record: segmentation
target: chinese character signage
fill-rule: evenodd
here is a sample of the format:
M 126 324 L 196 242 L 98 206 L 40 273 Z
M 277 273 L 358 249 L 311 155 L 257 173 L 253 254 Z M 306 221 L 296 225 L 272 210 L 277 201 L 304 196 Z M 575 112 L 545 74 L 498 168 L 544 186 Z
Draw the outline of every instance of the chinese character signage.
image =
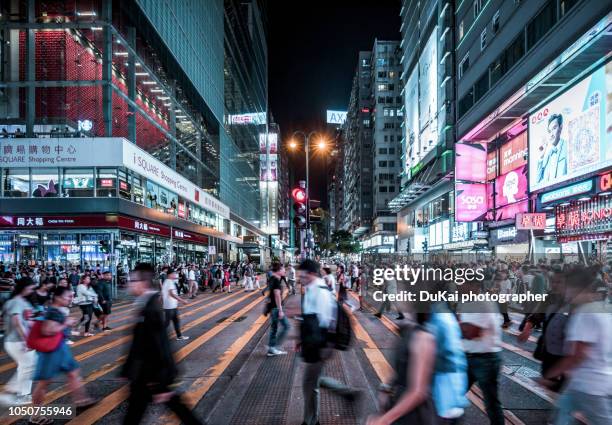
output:
M 593 198 L 589 201 L 575 202 L 569 205 L 562 206 L 558 206 L 556 210 L 556 218 L 555 225 L 557 234 L 559 238 L 565 238 L 579 235 L 586 237 L 600 235 L 602 238 L 612 233 L 612 197 L 602 197 L 598 196 Z
M 516 215 L 516 222 L 515 222 L 517 230 L 525 230 L 546 229 L 546 213 L 520 213 Z

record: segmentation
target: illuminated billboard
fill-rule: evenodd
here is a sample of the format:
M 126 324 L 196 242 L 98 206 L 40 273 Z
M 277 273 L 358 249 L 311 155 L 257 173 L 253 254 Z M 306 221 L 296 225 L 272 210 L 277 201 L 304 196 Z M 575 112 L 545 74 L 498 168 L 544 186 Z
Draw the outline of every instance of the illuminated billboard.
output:
M 517 168 L 527 164 L 527 132 L 523 132 L 509 141 L 500 148 L 500 174 L 505 174 Z
M 344 124 L 345 121 L 347 116 L 347 112 L 345 111 L 327 110 L 327 123 L 330 124 L 336 124 L 340 125 Z
M 612 62 L 600 68 L 565 92 L 529 116 L 529 156 L 530 190 L 535 191 L 544 188 L 612 166 L 612 110 L 612 101 L 608 102 L 608 97 L 612 95 Z
M 417 164 L 421 160 L 422 156 L 420 152 L 419 136 L 418 99 L 418 70 L 416 66 L 407 81 L 404 92 L 405 102 L 405 146 L 406 150 L 405 155 L 406 160 L 405 167 L 406 174 L 409 175 L 410 169 Z
M 524 166 L 504 174 L 497 178 L 495 182 L 496 188 L 496 192 L 495 201 L 496 207 L 501 207 L 521 200 L 527 198 L 527 167 Z
M 460 142 L 455 145 L 455 178 L 459 180 L 477 182 L 485 182 L 487 175 L 487 150 L 485 145 L 481 143 Z
M 228 121 L 230 125 L 265 125 L 267 120 L 266 119 L 266 115 L 265 111 L 260 113 L 248 113 L 242 114 L 228 115 Z
M 456 183 L 455 190 L 455 221 L 460 222 L 469 222 L 482 220 L 487 212 L 487 189 L 485 184 Z
M 419 79 L 418 83 L 419 93 L 419 125 L 421 136 L 421 145 L 423 150 L 428 150 L 437 144 L 438 138 L 437 120 L 438 96 L 439 85 L 437 79 L 437 66 L 439 62 L 437 58 L 437 27 L 435 27 L 427 42 L 424 47 L 419 60 Z

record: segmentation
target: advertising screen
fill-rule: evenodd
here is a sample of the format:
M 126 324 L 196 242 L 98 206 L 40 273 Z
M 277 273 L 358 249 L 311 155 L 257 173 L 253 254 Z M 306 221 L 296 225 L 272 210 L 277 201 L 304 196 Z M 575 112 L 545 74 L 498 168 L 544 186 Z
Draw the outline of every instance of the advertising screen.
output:
M 497 178 L 495 182 L 496 188 L 496 195 L 495 197 L 496 207 L 501 207 L 521 200 L 527 198 L 527 166 L 522 166 L 522 167 L 504 174 Z
M 455 220 L 458 222 L 469 222 L 482 220 L 487 212 L 487 192 L 485 184 L 478 184 L 456 183 L 455 190 Z
M 529 152 L 530 190 L 534 191 L 612 166 L 612 102 L 607 99 L 612 95 L 612 62 L 600 68 L 539 110 L 529 116 Z
M 505 144 L 500 149 L 500 174 L 505 174 L 517 168 L 527 164 L 527 132 L 523 132 Z
M 456 143 L 455 170 L 455 177 L 457 180 L 461 180 L 477 182 L 485 182 L 487 175 L 487 151 L 485 145 L 480 143 Z
M 406 158 L 405 171 L 407 175 L 411 167 L 415 166 L 420 160 L 422 156 L 420 153 L 419 136 L 418 100 L 418 69 L 415 67 L 406 84 L 405 89 L 405 119 L 406 139 L 405 146 L 406 150 L 405 155 Z
M 486 177 L 487 181 L 491 181 L 497 177 L 497 152 L 498 151 L 488 152 L 487 156 L 486 173 Z
M 506 206 L 501 208 L 498 208 L 495 213 L 495 221 L 498 221 L 510 219 L 514 219 L 518 213 L 526 213 L 528 210 L 528 199 L 523 201 L 512 204 Z
M 437 66 L 439 62 L 437 56 L 437 27 L 434 28 L 428 40 L 419 59 L 419 79 L 418 83 L 419 93 L 419 119 L 421 150 L 428 149 L 436 144 L 438 140 L 437 129 L 437 123 L 438 93 L 439 85 L 437 79 Z

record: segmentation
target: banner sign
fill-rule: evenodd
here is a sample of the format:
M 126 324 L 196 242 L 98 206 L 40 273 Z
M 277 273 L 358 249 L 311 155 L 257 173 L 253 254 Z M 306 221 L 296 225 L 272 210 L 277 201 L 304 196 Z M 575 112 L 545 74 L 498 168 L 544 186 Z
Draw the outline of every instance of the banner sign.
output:
M 516 215 L 516 222 L 515 222 L 517 230 L 523 230 L 546 229 L 546 213 L 520 213 Z

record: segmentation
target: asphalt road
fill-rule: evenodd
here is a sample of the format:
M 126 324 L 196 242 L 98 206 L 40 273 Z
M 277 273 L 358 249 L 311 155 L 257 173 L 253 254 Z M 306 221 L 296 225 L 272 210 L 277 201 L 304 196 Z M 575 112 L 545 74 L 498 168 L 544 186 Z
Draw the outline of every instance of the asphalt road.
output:
M 300 424 L 302 412 L 301 377 L 303 363 L 293 349 L 299 323 L 292 319 L 292 332 L 283 345 L 288 355 L 270 358 L 265 357 L 269 320 L 261 314 L 264 300 L 259 291 L 248 293 L 238 289 L 231 294 L 203 294 L 181 309 L 182 328 L 189 341 L 172 341 L 175 357 L 180 367 L 182 381 L 180 387 L 197 416 L 214 425 L 261 424 Z M 321 424 L 357 424 L 376 409 L 376 390 L 380 382 L 392 375 L 392 349 L 397 337 L 397 325 L 391 315 L 378 319 L 368 310 L 354 313 L 355 342 L 352 348 L 343 352 L 336 351 L 325 373 L 362 390 L 363 396 L 355 406 L 322 391 L 321 408 Z M 56 423 L 85 424 L 120 424 L 126 409 L 127 386 L 117 375 L 130 340 L 129 334 L 133 311 L 131 301 L 127 299 L 116 303 L 111 320 L 112 331 L 87 338 L 74 337 L 73 353 L 80 364 L 87 391 L 100 402 L 69 421 L 56 421 Z M 545 424 L 554 403 L 554 396 L 538 386 L 533 379 L 538 376 L 539 365 L 531 356 L 537 335 L 523 346 L 517 343 L 513 328 L 504 333 L 504 371 L 501 381 L 501 396 L 508 425 Z M 464 423 L 472 425 L 488 424 L 480 392 L 475 388 L 469 396 L 471 402 Z M 47 402 L 53 404 L 71 404 L 69 394 L 64 377 L 60 377 L 51 385 Z M 145 424 L 171 424 L 179 421 L 161 405 L 151 405 L 147 412 Z M 0 356 L 0 382 L 5 383 L 14 371 L 13 362 L 2 352 Z M 299 313 L 300 297 L 295 295 L 286 298 L 286 310 L 289 317 Z M 22 419 L 2 416 L 0 424 L 27 423 Z M 514 315 L 515 327 L 521 317 Z

